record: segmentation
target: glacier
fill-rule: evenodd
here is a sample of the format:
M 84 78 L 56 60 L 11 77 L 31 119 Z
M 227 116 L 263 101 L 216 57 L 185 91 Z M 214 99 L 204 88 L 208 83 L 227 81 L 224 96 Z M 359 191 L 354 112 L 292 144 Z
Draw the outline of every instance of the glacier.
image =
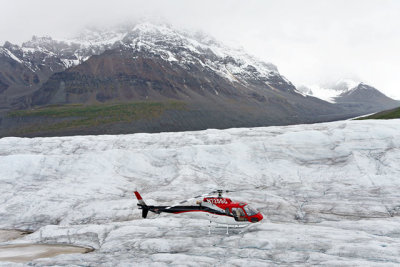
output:
M 400 120 L 373 121 L 343 121 L 328 123 L 286 126 L 169 133 L 38 138 L 19 138 L 9 137 L 0 139 L 0 229 L 26 230 L 33 232 L 13 240 L 0 240 L 0 245 L 34 244 L 65 244 L 94 248 L 93 252 L 82 254 L 76 253 L 36 259 L 27 263 L 0 262 L 0 266 L 32 265 L 37 266 L 162 266 L 169 265 L 202 266 L 318 265 L 337 266 L 371 265 L 376 266 L 399 266 L 400 260 Z M 225 228 L 214 227 L 208 236 L 208 222 L 184 216 L 149 214 L 148 219 L 142 219 L 133 192 L 137 188 L 148 204 L 173 204 L 196 195 L 217 189 L 240 190 L 226 195 L 236 200 L 248 202 L 263 213 L 264 220 L 245 229 L 231 229 L 227 236 Z
M 341 79 L 333 83 L 328 83 L 321 85 L 315 84 L 306 86 L 302 85 L 298 86 L 298 90 L 302 93 L 306 95 L 316 97 L 325 101 L 332 103 L 336 103 L 337 98 L 341 96 L 340 95 L 355 89 L 360 84 L 364 82 L 347 78 L 344 78 L 346 79 Z

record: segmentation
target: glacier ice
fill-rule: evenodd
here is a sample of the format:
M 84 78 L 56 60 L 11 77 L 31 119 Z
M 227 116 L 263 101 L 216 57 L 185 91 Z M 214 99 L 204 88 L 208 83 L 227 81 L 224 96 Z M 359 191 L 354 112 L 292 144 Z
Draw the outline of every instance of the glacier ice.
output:
M 0 229 L 19 229 L 33 231 L 30 235 L 0 244 L 48 243 L 69 244 L 94 248 L 93 252 L 85 254 L 68 254 L 33 260 L 32 264 L 43 266 L 83 265 L 134 266 L 152 265 L 233 266 L 251 266 L 284 264 L 291 265 L 374 265 L 395 266 L 400 264 L 400 120 L 384 121 L 346 121 L 318 124 L 257 128 L 249 128 L 172 133 L 34 138 L 0 138 Z M 148 204 L 172 204 L 195 195 L 217 189 L 243 190 L 229 195 L 234 199 L 249 202 L 264 214 L 265 220 L 244 230 L 233 230 L 226 236 L 225 229 L 216 228 L 208 235 L 208 222 L 179 216 L 150 214 L 146 221 L 141 218 L 133 193 L 137 187 Z

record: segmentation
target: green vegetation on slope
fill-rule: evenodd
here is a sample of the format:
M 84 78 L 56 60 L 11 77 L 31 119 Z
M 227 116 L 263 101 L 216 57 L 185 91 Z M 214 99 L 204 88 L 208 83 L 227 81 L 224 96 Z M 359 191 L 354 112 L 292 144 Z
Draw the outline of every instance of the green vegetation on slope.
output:
M 380 112 L 369 116 L 358 118 L 357 119 L 357 120 L 374 119 L 396 119 L 400 118 L 400 107 L 398 108 L 397 108 Z
M 12 111 L 7 116 L 19 119 L 23 119 L 29 117 L 34 117 L 38 119 L 42 119 L 43 122 L 20 129 L 17 133 L 27 133 L 47 131 L 57 131 L 67 129 L 93 127 L 113 123 L 118 123 L 131 122 L 136 120 L 158 118 L 167 110 L 181 110 L 185 109 L 185 103 L 176 101 L 171 101 L 167 102 L 143 102 L 129 103 L 113 104 L 93 105 L 89 106 L 81 105 L 61 105 L 41 107 L 37 109 Z

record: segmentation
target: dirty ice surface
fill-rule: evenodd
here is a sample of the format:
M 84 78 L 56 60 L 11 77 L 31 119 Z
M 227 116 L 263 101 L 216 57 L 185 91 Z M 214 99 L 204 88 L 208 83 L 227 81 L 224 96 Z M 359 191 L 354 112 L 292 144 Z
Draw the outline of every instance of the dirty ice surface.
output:
M 0 246 L 0 261 L 15 262 L 27 262 L 39 258 L 45 258 L 60 255 L 58 254 L 81 253 L 85 253 L 90 251 L 90 249 L 75 246 L 46 244 L 15 244 L 13 245 Z
M 2 242 L 19 238 L 23 237 L 25 234 L 29 234 L 22 231 L 14 230 L 1 230 L 0 228 L 0 242 Z
M 0 229 L 21 229 L 35 232 L 12 241 L 2 241 L 0 245 L 31 244 L 67 244 L 93 248 L 94 252 L 83 254 L 77 253 L 33 260 L 29 264 L 39 266 L 67 265 L 112 266 L 175 265 L 210 266 L 253 266 L 283 264 L 292 265 L 308 265 L 313 264 L 343 266 L 349 265 L 398 266 L 400 262 L 400 120 L 383 121 L 348 121 L 309 125 L 171 133 L 43 138 L 0 138 Z M 216 189 L 244 190 L 228 195 L 234 199 L 249 202 L 264 214 L 265 220 L 244 230 L 234 230 L 227 236 L 224 228 L 216 228 L 208 235 L 208 222 L 179 216 L 150 214 L 146 220 L 142 219 L 132 192 L 137 187 L 148 204 L 173 204 L 187 198 Z M 14 266 L 15 263 L 2 262 L 0 265 Z

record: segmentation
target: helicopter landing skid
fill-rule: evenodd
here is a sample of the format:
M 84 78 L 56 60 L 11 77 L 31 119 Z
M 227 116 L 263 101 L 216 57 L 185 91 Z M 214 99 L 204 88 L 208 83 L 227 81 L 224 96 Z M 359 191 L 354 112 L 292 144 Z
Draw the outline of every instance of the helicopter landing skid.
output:
M 238 225 L 222 224 L 214 223 L 215 225 L 214 229 L 215 228 L 226 228 L 226 234 L 229 235 L 229 229 L 231 228 L 235 229 L 239 229 L 243 230 L 251 225 Z M 211 232 L 211 226 L 213 222 L 211 221 L 210 221 L 208 229 L 209 230 L 208 233 L 210 236 Z M 240 231 L 241 234 L 244 231 Z

